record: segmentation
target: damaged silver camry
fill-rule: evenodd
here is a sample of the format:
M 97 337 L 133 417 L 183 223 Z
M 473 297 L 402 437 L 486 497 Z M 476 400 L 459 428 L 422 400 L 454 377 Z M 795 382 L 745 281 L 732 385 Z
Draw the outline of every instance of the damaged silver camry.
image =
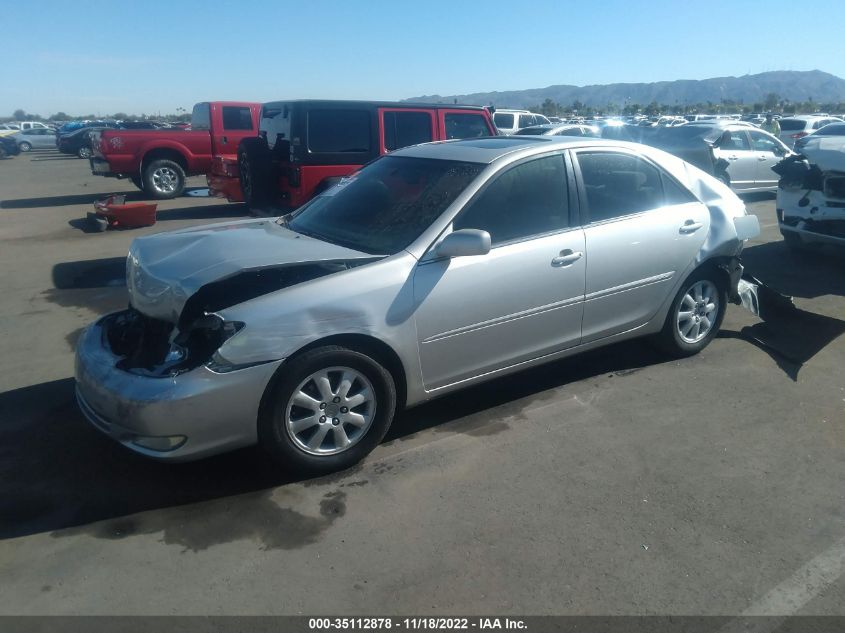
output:
M 759 233 L 757 220 L 725 185 L 679 159 L 652 147 L 603 140 L 551 137 L 496 137 L 419 145 L 382 157 L 288 216 L 214 225 L 140 238 L 133 243 L 126 263 L 130 309 L 101 318 L 81 335 L 76 358 L 77 396 L 82 411 L 95 426 L 138 453 L 163 459 L 187 460 L 259 443 L 287 467 L 306 474 L 348 468 L 379 444 L 398 410 L 494 377 L 625 339 L 648 335 L 675 357 L 701 351 L 716 335 L 729 300 L 736 301 L 743 242 Z

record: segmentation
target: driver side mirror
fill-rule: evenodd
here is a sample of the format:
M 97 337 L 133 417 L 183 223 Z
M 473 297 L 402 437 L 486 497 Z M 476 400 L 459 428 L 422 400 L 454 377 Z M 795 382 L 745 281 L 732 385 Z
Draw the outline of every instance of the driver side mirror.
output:
M 475 229 L 460 229 L 449 234 L 435 247 L 434 254 L 438 257 L 446 257 L 451 258 L 455 257 L 484 255 L 490 252 L 491 248 L 491 235 L 486 231 Z

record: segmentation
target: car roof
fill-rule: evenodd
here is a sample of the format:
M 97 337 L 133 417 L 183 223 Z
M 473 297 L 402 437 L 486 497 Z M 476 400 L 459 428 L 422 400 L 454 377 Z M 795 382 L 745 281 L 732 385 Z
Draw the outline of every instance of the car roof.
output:
M 298 105 L 319 106 L 335 108 L 344 106 L 353 107 L 374 107 L 407 108 L 412 109 L 429 108 L 468 110 L 476 111 L 486 109 L 482 106 L 474 105 L 466 105 L 446 104 L 442 103 L 436 104 L 418 102 L 394 102 L 382 101 L 348 100 L 302 99 L 293 99 L 268 102 L 263 104 L 263 108 L 276 108 L 284 106 Z
M 408 147 L 392 152 L 390 156 L 398 156 L 490 164 L 503 157 L 518 152 L 523 152 L 527 155 L 572 147 L 603 147 L 626 148 L 642 151 L 644 147 L 638 144 L 619 141 L 591 138 L 537 135 L 533 136 L 518 136 L 514 135 L 440 141 Z

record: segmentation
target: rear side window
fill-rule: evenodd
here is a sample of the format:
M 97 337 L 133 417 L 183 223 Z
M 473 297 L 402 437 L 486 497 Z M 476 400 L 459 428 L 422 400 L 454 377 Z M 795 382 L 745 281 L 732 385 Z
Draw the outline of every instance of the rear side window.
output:
M 252 119 L 249 107 L 229 106 L 222 106 L 223 129 L 228 130 L 252 130 Z
M 210 107 L 208 103 L 199 103 L 194 106 L 192 113 L 191 126 L 193 130 L 202 129 L 210 129 Z
M 445 130 L 447 139 L 459 139 L 485 137 L 491 135 L 484 116 L 480 114 L 462 113 L 445 113 Z
M 511 113 L 494 113 L 494 122 L 496 126 L 502 128 L 506 129 L 510 129 L 514 127 L 514 115 Z
M 371 119 L 370 112 L 366 110 L 311 110 L 308 114 L 307 132 L 308 144 L 308 150 L 313 153 L 365 153 L 371 151 Z
M 558 155 L 542 158 L 521 164 L 502 173 L 456 218 L 453 224 L 454 231 L 465 228 L 481 229 L 489 232 L 494 245 L 565 229 L 569 226 L 568 189 L 563 157 Z
M 385 149 L 389 151 L 412 145 L 429 142 L 433 140 L 431 115 L 425 112 L 402 112 L 390 111 L 383 113 Z
M 578 152 L 578 159 L 584 186 L 590 222 L 598 222 L 658 208 L 664 205 L 664 198 L 660 172 L 655 166 L 640 158 L 632 155 L 609 152 Z

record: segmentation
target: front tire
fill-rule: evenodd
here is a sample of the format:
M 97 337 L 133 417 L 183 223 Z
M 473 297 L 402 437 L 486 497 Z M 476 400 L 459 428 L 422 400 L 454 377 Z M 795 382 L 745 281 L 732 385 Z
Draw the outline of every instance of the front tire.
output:
M 703 268 L 693 273 L 684 283 L 673 300 L 663 328 L 656 338 L 657 345 L 669 355 L 679 358 L 697 354 L 707 346 L 717 334 L 725 314 L 727 303 L 727 293 L 723 279 L 714 268 Z
M 81 146 L 77 151 L 77 155 L 79 158 L 86 159 L 90 158 L 92 155 L 92 151 L 90 147 L 85 146 Z
M 143 179 L 144 191 L 156 199 L 172 199 L 182 195 L 185 187 L 186 175 L 182 167 L 174 161 L 166 159 L 159 159 L 149 163 L 144 170 Z
M 27 152 L 31 151 L 32 147 L 30 143 L 25 141 L 24 141 L 19 144 L 19 149 L 23 152 Z
M 365 354 L 340 346 L 325 346 L 308 351 L 286 363 L 268 388 L 258 425 L 259 442 L 286 470 L 308 476 L 319 475 L 348 468 L 359 462 L 377 446 L 389 428 L 395 413 L 397 396 L 394 378 L 379 362 Z

